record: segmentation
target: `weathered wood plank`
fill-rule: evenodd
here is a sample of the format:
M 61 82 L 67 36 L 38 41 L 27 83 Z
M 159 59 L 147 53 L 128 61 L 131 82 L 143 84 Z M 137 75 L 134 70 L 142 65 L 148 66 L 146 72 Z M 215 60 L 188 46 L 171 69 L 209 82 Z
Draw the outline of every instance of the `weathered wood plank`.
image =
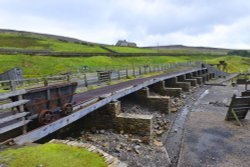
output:
M 13 139 L 15 143 L 21 145 L 25 143 L 30 143 L 38 140 L 62 128 L 81 118 L 95 110 L 109 103 L 114 100 L 116 100 L 127 95 L 137 91 L 143 88 L 158 82 L 175 77 L 176 77 L 176 74 L 175 74 L 170 75 L 156 78 L 135 86 L 131 88 L 132 87 L 129 87 L 120 92 L 118 92 L 108 97 L 88 106 L 87 107 L 60 119 L 52 123 L 36 129 L 23 135 L 17 137 Z M 199 69 L 194 69 L 196 70 L 191 70 L 184 72 L 178 74 L 177 76 L 182 75 L 189 73 L 191 73 L 196 71 Z
M 28 91 L 25 90 L 16 90 L 18 91 L 14 91 L 6 93 L 1 93 L 0 96 L 0 100 L 3 100 L 8 98 L 11 97 L 24 94 Z
M 10 109 L 11 108 L 19 106 L 27 103 L 28 102 L 30 101 L 28 100 L 21 100 L 17 101 L 10 103 L 0 105 L 0 110 Z
M 24 120 L 26 121 L 21 121 L 11 125 L 4 127 L 0 128 L 0 134 L 2 134 L 15 129 L 25 125 L 29 123 L 31 121 L 29 120 Z
M 19 118 L 26 116 L 28 113 L 29 112 L 23 112 L 21 113 L 17 113 L 17 114 L 2 118 L 0 118 L 0 124 L 6 122 Z

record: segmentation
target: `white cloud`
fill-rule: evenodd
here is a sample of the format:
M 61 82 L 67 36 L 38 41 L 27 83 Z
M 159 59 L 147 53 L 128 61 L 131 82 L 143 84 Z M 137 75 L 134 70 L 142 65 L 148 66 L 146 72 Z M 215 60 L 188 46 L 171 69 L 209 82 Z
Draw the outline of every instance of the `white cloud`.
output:
M 125 39 L 136 42 L 140 45 L 155 45 L 158 43 L 161 45 L 180 44 L 198 46 L 204 46 L 234 48 L 250 48 L 249 30 L 250 26 L 250 4 L 248 0 L 211 0 L 207 1 L 193 0 L 105 0 L 101 1 L 93 0 L 49 0 L 25 0 L 25 4 L 23 0 L 0 0 L 0 28 L 5 28 L 23 30 L 54 34 L 73 37 L 93 42 L 113 44 L 119 39 Z

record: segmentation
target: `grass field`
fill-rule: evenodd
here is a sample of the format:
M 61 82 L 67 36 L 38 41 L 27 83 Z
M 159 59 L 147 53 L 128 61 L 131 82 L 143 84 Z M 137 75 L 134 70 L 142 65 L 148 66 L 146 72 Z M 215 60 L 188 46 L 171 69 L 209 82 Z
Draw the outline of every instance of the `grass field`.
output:
M 134 47 L 127 47 L 111 46 L 105 46 L 108 48 L 116 52 L 121 53 L 158 53 L 157 50 L 151 49 L 146 49 Z
M 29 77 L 34 77 L 41 76 L 58 74 L 67 72 L 72 71 L 76 71 L 84 66 L 87 66 L 95 68 L 109 66 L 135 66 L 151 64 L 162 64 L 170 62 L 198 61 L 202 60 L 210 63 L 218 63 L 218 61 L 223 60 L 227 61 L 229 72 L 237 72 L 241 70 L 248 70 L 250 67 L 250 58 L 245 58 L 237 56 L 175 56 L 149 56 L 141 57 L 143 56 L 133 57 L 112 57 L 104 56 L 82 57 L 72 57 L 68 58 L 62 57 L 37 56 L 22 55 L 0 55 L 0 73 L 14 67 L 20 67 L 24 70 L 24 74 Z
M 0 48 L 10 49 L 33 50 L 44 50 L 48 51 L 67 52 L 71 52 L 94 53 L 108 53 L 109 51 L 101 47 L 100 44 L 91 44 L 87 42 L 77 43 L 72 42 L 65 40 L 60 40 L 56 38 L 49 37 L 45 35 L 33 33 L 11 32 L 0 32 Z M 106 45 L 105 47 L 113 51 L 120 53 L 155 53 L 178 54 L 208 54 L 217 55 L 219 54 L 226 55 L 228 51 L 222 50 L 224 49 L 201 48 L 177 46 L 161 48 L 157 49 L 148 48 L 132 47 L 122 47 Z
M 68 146 L 63 144 L 43 144 L 45 145 L 29 146 L 25 147 L 16 149 L 10 149 L 0 152 L 0 166 L 5 166 L 6 165 L 9 167 L 36 167 L 40 166 L 47 167 L 85 167 L 89 166 L 94 167 L 108 167 L 105 163 L 103 158 L 96 154 L 88 151 L 88 150 L 80 148 Z
M 28 36 L 28 35 L 5 33 L 0 33 L 0 48 L 14 49 L 35 50 L 44 50 L 62 52 L 75 52 L 96 53 L 107 53 L 108 51 L 104 49 L 103 49 L 98 45 L 94 45 L 82 44 L 70 42 L 66 42 L 54 39 L 47 38 L 40 36 L 31 36 L 33 35 Z

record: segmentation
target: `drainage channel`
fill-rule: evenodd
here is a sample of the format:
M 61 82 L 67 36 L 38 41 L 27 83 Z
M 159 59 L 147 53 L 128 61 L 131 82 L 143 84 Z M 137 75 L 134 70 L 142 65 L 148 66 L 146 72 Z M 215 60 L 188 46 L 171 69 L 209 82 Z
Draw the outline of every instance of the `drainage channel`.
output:
M 179 112 L 169 131 L 168 135 L 164 140 L 166 150 L 167 149 L 172 165 L 173 166 L 177 166 L 178 161 L 180 152 L 182 147 L 182 143 L 184 132 L 185 127 L 185 123 L 189 113 L 191 110 L 193 105 L 194 105 L 201 99 L 209 93 L 209 88 L 208 86 L 204 86 L 200 88 L 199 88 L 193 93 L 187 96 L 185 101 L 185 105 L 183 107 Z

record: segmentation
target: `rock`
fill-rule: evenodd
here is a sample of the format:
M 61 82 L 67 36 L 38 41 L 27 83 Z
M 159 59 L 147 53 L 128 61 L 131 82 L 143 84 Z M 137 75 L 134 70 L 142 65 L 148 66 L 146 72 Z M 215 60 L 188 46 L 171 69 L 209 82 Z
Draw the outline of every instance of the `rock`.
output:
M 155 133 L 159 136 L 161 135 L 165 132 L 163 130 L 159 130 Z
M 160 141 L 156 140 L 154 140 L 154 144 L 159 147 L 162 147 L 163 145 L 164 144 Z
M 131 142 L 138 143 L 136 144 L 141 143 L 143 142 L 139 139 L 131 139 Z
M 119 153 L 121 151 L 122 147 L 120 144 L 118 144 L 115 149 L 115 151 Z
M 173 108 L 171 108 L 171 112 L 175 113 L 176 112 L 179 110 L 175 107 Z
M 151 143 L 150 142 L 150 137 L 146 136 L 145 136 L 141 138 L 142 143 L 147 144 Z
M 132 148 L 128 147 L 126 149 L 127 152 L 131 152 L 132 150 Z
M 102 146 L 106 148 L 109 148 L 109 143 L 103 143 Z
M 178 132 L 178 129 L 174 129 L 174 132 Z
M 92 133 L 96 133 L 96 127 L 92 127 L 91 130 Z
M 105 133 L 105 130 L 100 130 L 100 133 L 103 134 Z
M 121 129 L 120 134 L 124 134 L 124 131 L 122 130 Z
M 137 145 L 134 147 L 134 151 L 138 154 L 140 154 L 139 148 L 140 150 L 141 146 Z

